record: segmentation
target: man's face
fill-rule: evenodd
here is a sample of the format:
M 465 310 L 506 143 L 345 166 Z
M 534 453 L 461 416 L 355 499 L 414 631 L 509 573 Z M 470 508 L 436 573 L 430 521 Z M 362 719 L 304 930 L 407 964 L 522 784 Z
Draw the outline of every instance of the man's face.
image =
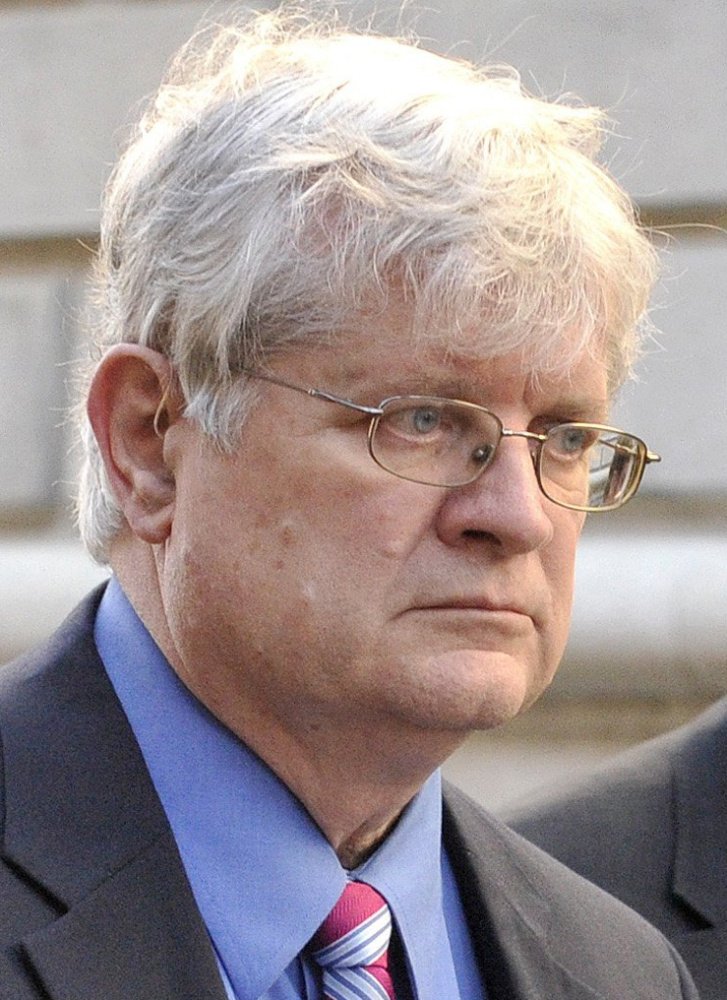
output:
M 174 648 L 166 651 L 181 675 L 214 712 L 239 732 L 254 725 L 304 742 L 337 728 L 393 733 L 397 728 L 458 733 L 494 726 L 512 717 L 537 698 L 551 680 L 563 652 L 570 620 L 575 550 L 584 515 L 555 506 L 539 492 L 527 440 L 505 438 L 491 467 L 475 483 L 452 490 L 406 482 L 376 466 L 367 452 L 367 416 L 263 381 L 260 396 L 233 455 L 220 455 L 191 422 L 182 421 L 168 436 L 167 448 L 176 482 L 175 522 L 164 552 L 162 588 Z M 392 326 L 370 339 L 271 362 L 269 371 L 301 386 L 316 387 L 370 406 L 391 395 L 417 393 L 460 398 L 488 406 L 511 429 L 540 431 L 558 421 L 604 419 L 607 399 L 605 366 L 585 357 L 564 373 L 528 378 L 518 356 L 478 362 L 445 358 L 444 351 L 415 352 L 408 337 Z

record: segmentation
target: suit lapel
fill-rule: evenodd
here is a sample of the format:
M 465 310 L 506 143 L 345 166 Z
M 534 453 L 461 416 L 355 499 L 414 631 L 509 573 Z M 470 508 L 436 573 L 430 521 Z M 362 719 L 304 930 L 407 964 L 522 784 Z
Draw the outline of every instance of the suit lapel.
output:
M 545 893 L 540 891 L 514 861 L 505 844 L 488 824 L 488 818 L 479 811 L 475 812 L 452 788 L 445 791 L 444 839 L 458 882 L 473 933 L 473 941 L 489 1000 L 551 1000 L 556 997 L 566 1000 L 601 1000 L 601 996 L 579 981 L 552 955 L 548 945 L 549 907 Z M 476 856 L 470 845 L 477 844 Z
M 199 917 L 170 836 L 151 845 L 136 858 L 107 879 L 48 928 L 27 938 L 23 943 L 25 953 L 52 1000 L 78 1000 L 79 996 L 110 1000 L 169 1000 L 192 996 L 197 1000 L 225 1000 L 226 996 L 205 931 Z
M 208 936 L 196 907 L 169 827 L 129 726 L 96 652 L 92 631 L 99 593 L 80 608 L 45 650 L 10 671 L 23 677 L 13 682 L 15 697 L 7 700 L 2 722 L 6 787 L 4 853 L 19 873 L 55 902 L 60 918 L 22 942 L 27 956 L 52 1000 L 75 1000 L 82 995 L 114 1000 L 132 995 L 138 1000 L 176 1000 L 183 995 L 216 1000 L 226 999 Z M 34 748 L 45 747 L 41 762 Z

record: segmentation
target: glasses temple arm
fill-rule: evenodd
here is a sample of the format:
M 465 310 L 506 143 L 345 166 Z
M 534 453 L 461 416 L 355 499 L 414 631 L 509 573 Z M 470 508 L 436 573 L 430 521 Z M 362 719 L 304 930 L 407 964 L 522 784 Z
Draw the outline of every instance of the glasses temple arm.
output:
M 309 388 L 297 385 L 274 375 L 242 368 L 243 373 L 249 377 L 263 380 L 280 386 L 289 388 L 300 393 L 304 394 L 330 402 L 345 406 L 373 417 L 382 415 L 384 411 L 381 407 L 373 407 L 357 404 L 352 401 L 315 388 Z

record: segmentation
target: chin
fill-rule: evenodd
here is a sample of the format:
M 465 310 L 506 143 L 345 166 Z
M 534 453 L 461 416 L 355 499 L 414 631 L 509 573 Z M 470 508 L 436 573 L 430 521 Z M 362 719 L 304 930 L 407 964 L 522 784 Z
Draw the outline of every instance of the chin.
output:
M 484 652 L 480 650 L 461 650 L 439 655 L 430 662 L 429 681 L 433 682 L 420 692 L 419 705 L 411 706 L 415 713 L 419 710 L 423 727 L 450 731 L 469 732 L 496 728 L 515 718 L 535 702 L 547 685 L 547 679 L 542 678 L 528 665 L 519 658 L 504 653 Z

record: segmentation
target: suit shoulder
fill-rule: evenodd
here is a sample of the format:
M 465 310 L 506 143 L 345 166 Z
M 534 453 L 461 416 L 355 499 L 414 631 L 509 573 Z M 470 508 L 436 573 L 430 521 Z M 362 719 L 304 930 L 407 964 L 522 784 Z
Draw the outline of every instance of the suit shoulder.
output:
M 46 642 L 16 659 L 0 667 L 0 829 L 5 823 L 4 783 L 9 762 L 39 759 L 39 748 L 46 748 L 50 734 L 56 727 L 56 716 L 60 705 L 73 703 L 79 683 L 83 689 L 88 687 L 90 677 L 102 674 L 93 636 L 93 624 L 102 589 L 91 593 L 71 614 L 59 628 Z
M 15 659 L 0 666 L 0 705 L 14 699 L 28 685 L 38 684 L 48 671 L 60 662 L 75 661 L 95 654 L 95 644 L 93 638 L 93 626 L 96 613 L 106 585 L 102 585 L 93 591 L 73 610 L 59 627 L 46 641 Z
M 673 849 L 673 829 L 672 816 L 677 785 L 699 785 L 702 794 L 715 787 L 727 770 L 727 699 L 723 699 L 690 723 L 623 752 L 569 783 L 564 783 L 502 811 L 500 816 L 508 825 L 563 861 L 613 892 L 637 857 L 642 868 L 646 889 L 669 864 Z M 717 756 L 724 766 L 714 766 Z
M 626 825 L 637 821 L 642 830 L 651 817 L 662 817 L 663 809 L 654 809 L 671 798 L 675 773 L 686 769 L 692 774 L 708 766 L 714 775 L 727 770 L 727 696 L 716 703 L 689 723 L 617 754 L 572 781 L 555 784 L 551 788 L 509 807 L 500 813 L 508 824 L 524 833 L 540 826 L 556 829 L 560 820 L 578 824 L 578 828 L 594 827 L 603 830 L 602 823 L 615 812 Z M 717 758 L 725 767 L 716 768 Z
M 546 849 L 562 858 L 562 851 L 588 843 L 592 837 L 609 844 L 626 843 L 629 839 L 629 831 L 638 829 L 642 837 L 656 833 L 650 829 L 666 811 L 672 795 L 674 759 L 673 748 L 667 739 L 659 739 L 622 754 L 571 781 L 560 783 L 501 811 L 500 816 L 507 824 Z

